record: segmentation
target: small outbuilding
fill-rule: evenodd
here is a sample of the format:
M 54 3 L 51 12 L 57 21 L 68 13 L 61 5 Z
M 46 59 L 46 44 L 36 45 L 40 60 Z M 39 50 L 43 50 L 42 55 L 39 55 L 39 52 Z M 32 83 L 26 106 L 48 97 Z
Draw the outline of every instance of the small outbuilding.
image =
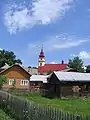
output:
M 47 77 L 49 76 L 45 75 L 32 75 L 30 78 L 30 90 L 33 91 L 42 91 L 40 90 L 44 89 L 45 85 L 46 87 L 47 81 Z
M 48 88 L 47 88 L 49 93 L 51 94 L 49 95 L 53 94 L 51 95 L 59 97 L 64 96 L 64 97 L 66 96 L 70 96 L 74 94 L 75 92 L 77 93 L 78 91 L 79 95 L 83 96 L 81 95 L 89 95 L 90 91 L 90 73 L 86 73 L 70 72 L 64 72 L 59 71 L 51 73 L 48 77 L 48 83 L 47 81 Z

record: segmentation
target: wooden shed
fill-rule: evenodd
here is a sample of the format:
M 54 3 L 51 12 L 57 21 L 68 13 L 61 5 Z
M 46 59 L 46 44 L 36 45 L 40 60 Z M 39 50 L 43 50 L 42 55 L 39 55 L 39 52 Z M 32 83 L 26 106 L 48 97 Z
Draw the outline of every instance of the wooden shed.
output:
M 48 88 L 47 88 L 49 93 L 54 96 L 60 97 L 63 96 L 72 96 L 75 92 L 77 93 L 78 91 L 79 95 L 89 95 L 90 91 L 90 73 L 86 73 L 70 72 L 66 72 L 56 71 L 58 72 L 53 72 L 53 73 L 49 75 L 47 85 L 48 83 Z
M 45 85 L 46 87 L 47 81 L 47 77 L 49 76 L 45 75 L 32 75 L 30 78 L 30 89 L 31 91 L 35 91 L 40 92 L 43 88 L 44 90 Z

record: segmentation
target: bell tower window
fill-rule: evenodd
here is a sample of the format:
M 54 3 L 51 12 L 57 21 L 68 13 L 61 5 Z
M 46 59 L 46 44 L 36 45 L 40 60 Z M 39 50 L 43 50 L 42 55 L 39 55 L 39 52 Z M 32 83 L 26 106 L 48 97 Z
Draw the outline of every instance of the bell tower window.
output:
M 42 66 L 42 63 L 40 63 L 40 66 Z

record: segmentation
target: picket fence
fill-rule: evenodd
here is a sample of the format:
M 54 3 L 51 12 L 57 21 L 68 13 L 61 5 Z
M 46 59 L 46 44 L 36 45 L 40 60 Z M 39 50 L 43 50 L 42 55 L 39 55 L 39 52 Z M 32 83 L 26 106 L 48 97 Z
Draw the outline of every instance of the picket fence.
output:
M 60 109 L 56 108 L 52 108 L 52 106 L 43 105 L 35 103 L 35 102 L 22 99 L 18 97 L 12 95 L 6 92 L 0 91 L 0 107 L 5 110 L 6 110 L 6 112 L 8 111 L 10 115 L 11 115 L 17 120 L 90 120 L 90 116 L 88 114 L 87 116 L 83 115 L 77 115 L 67 112 L 64 111 Z

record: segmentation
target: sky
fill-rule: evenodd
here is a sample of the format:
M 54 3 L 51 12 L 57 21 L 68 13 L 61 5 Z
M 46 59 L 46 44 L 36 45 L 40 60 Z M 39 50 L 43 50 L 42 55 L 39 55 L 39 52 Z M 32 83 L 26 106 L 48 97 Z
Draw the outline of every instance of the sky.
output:
M 6 50 L 13 51 L 17 57 L 18 58 L 22 60 L 24 66 L 37 66 L 38 64 L 38 56 L 43 44 L 43 47 L 45 55 L 46 63 L 61 63 L 61 60 L 64 60 L 66 64 L 70 58 L 71 59 L 76 56 L 79 56 L 84 62 L 84 64 L 90 64 L 90 0 L 0 0 L 0 49 L 4 49 Z

